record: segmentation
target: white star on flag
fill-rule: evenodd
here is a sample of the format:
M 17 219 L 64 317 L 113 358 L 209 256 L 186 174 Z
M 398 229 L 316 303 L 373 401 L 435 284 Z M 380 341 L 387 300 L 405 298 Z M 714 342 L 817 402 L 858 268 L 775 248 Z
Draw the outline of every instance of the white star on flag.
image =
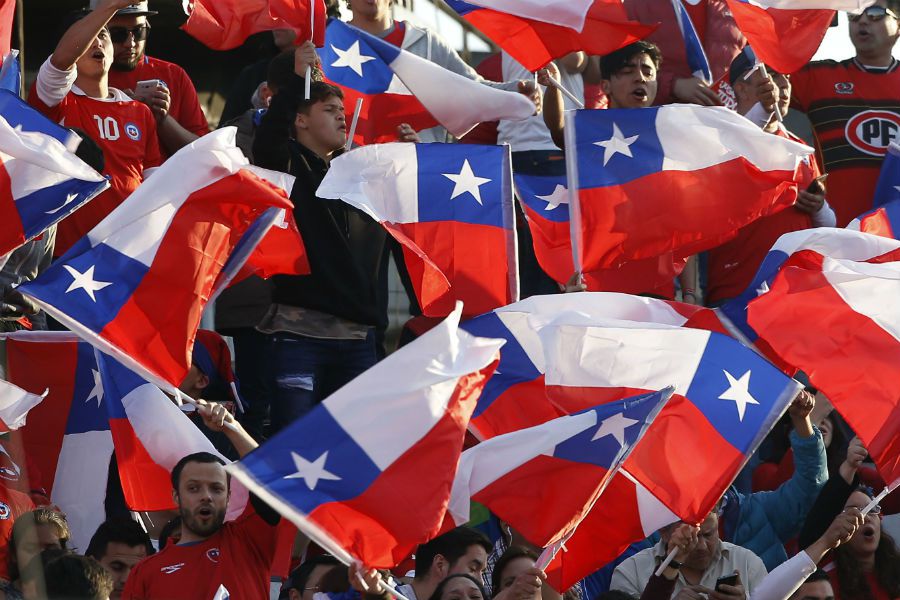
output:
M 537 198 L 547 202 L 547 206 L 543 209 L 546 211 L 555 210 L 560 204 L 569 204 L 568 192 L 565 186 L 557 184 L 555 188 L 551 194 L 543 196 L 538 195 Z
M 749 393 L 750 370 L 744 373 L 739 379 L 735 379 L 728 371 L 722 370 L 729 383 L 729 388 L 724 391 L 718 398 L 722 400 L 727 400 L 734 401 L 738 411 L 739 421 L 742 422 L 748 405 L 759 405 L 759 402 Z
M 615 122 L 613 127 L 613 136 L 608 140 L 595 142 L 593 144 L 604 148 L 604 160 L 603 165 L 606 166 L 610 159 L 617 154 L 622 154 L 632 159 L 633 157 L 630 147 L 640 136 L 636 135 L 625 138 Z
M 625 442 L 625 429 L 639 423 L 639 421 L 625 417 L 622 413 L 618 413 L 602 421 L 603 422 L 590 441 L 595 441 L 608 435 L 612 435 L 619 445 L 623 446 Z
M 367 62 L 375 60 L 375 57 L 361 54 L 359 40 L 357 40 L 346 50 L 342 50 L 333 45 L 331 47 L 334 52 L 338 55 L 338 59 L 333 62 L 331 66 L 336 67 L 347 67 L 354 71 L 357 75 L 362 76 L 363 72 L 362 65 Z
M 454 182 L 454 188 L 451 196 L 451 200 L 465 193 L 470 193 L 479 204 L 483 206 L 480 190 L 480 186 L 492 181 L 491 179 L 476 176 L 473 171 L 469 163 L 468 159 L 465 159 L 459 174 L 441 174 Z
M 327 480 L 338 481 L 342 478 L 324 469 L 328 454 L 327 450 L 313 462 L 308 461 L 294 451 L 291 451 L 291 456 L 297 471 L 293 474 L 284 477 L 284 479 L 303 479 L 310 491 L 314 490 L 317 486 L 319 480 Z
M 769 292 L 770 290 L 768 283 L 764 280 L 756 290 L 757 296 L 762 295 Z
M 79 193 L 68 193 L 64 203 L 58 207 L 54 209 L 45 212 L 45 214 L 54 214 L 58 212 L 79 197 Z
M 93 301 L 96 302 L 96 298 L 94 292 L 101 290 L 112 284 L 111 282 L 94 281 L 94 273 L 95 265 L 91 266 L 83 273 L 68 265 L 62 265 L 74 279 L 67 289 L 65 294 L 82 288 Z
M 898 192 L 900 192 L 900 185 L 896 186 L 894 186 L 894 189 Z
M 89 402 L 96 398 L 98 409 L 102 401 L 104 394 L 100 372 L 95 369 L 91 369 L 92 373 L 94 384 L 88 396 L 85 400 L 85 404 Z

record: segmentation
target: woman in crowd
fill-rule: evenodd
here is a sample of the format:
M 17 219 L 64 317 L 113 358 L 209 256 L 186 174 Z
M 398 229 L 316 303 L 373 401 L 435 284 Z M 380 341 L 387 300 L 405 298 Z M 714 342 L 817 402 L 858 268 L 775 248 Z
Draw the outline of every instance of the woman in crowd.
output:
M 468 574 L 457 573 L 447 576 L 437 587 L 429 600 L 488 600 L 484 587 L 480 581 Z

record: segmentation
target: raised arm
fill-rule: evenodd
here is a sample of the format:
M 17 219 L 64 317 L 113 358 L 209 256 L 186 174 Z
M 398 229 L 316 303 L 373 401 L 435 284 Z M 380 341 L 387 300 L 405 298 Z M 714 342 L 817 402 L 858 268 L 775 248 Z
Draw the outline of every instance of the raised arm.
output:
M 101 0 L 95 9 L 71 26 L 63 35 L 50 58 L 51 64 L 58 69 L 65 71 L 70 70 L 84 54 L 107 23 L 119 9 L 124 8 L 132 4 L 132 0 Z

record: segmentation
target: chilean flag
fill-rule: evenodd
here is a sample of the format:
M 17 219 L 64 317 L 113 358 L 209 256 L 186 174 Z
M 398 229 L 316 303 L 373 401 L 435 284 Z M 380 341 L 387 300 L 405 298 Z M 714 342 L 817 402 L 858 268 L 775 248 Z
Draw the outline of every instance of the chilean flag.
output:
M 460 307 L 444 322 L 368 370 L 227 470 L 328 552 L 348 563 L 355 558 L 376 569 L 394 567 L 420 544 L 435 536 L 441 528 L 466 428 L 481 389 L 494 368 L 502 341 L 474 337 L 456 327 L 461 313 Z
M 900 317 L 895 309 L 900 286 L 900 262 L 876 264 L 831 257 L 812 250 L 805 250 L 793 254 L 785 263 L 766 294 L 751 302 L 748 308 L 750 324 L 783 359 L 806 372 L 812 383 L 824 393 L 860 438 L 874 460 L 882 477 L 891 489 L 900 483 L 900 421 L 896 418 L 900 407 L 900 372 Z
M 567 112 L 566 145 L 570 172 L 569 183 L 577 188 L 579 201 L 570 205 L 575 233 L 584 271 L 614 267 L 629 260 L 654 257 L 673 251 L 681 259 L 716 245 L 753 220 L 793 205 L 799 186 L 807 187 L 800 166 L 812 156 L 813 148 L 766 133 L 741 116 L 722 107 L 700 107 L 692 105 L 671 105 L 641 109 L 583 110 Z M 584 234 L 593 236 L 589 244 L 583 238 Z
M 188 19 L 180 28 L 213 50 L 227 50 L 240 46 L 251 34 L 277 29 L 293 29 L 296 34 L 296 45 L 311 39 L 317 47 L 323 46 L 326 16 L 325 0 L 194 0 L 182 3 Z
M 21 70 L 18 57 L 19 55 L 19 50 L 11 50 L 3 59 L 0 68 L 0 90 L 7 91 L 18 97 L 20 93 L 22 85 L 21 80 Z
M 358 148 L 335 159 L 316 193 L 318 197 L 340 199 L 361 210 L 380 222 L 403 247 L 405 262 L 425 316 L 446 316 L 458 300 L 464 301 L 465 314 L 476 315 L 518 300 L 518 274 L 509 147 L 435 143 L 425 144 L 393 143 Z
M 4 380 L 0 380 L 0 424 L 3 428 L 0 432 L 19 429 L 26 424 L 26 418 L 29 411 L 40 403 L 46 397 L 47 391 L 40 395 L 29 393 L 16 385 Z
M 701 41 L 688 12 L 680 0 L 671 0 L 679 29 L 684 40 L 688 65 L 694 76 L 709 84 L 713 83 L 708 59 Z
M 537 425 L 564 415 L 564 411 L 550 402 L 546 396 L 544 380 L 545 362 L 543 346 L 532 321 L 545 322 L 564 312 L 575 312 L 596 319 L 618 319 L 647 323 L 655 323 L 725 332 L 713 310 L 687 304 L 625 294 L 584 292 L 532 297 L 469 320 L 461 327 L 473 335 L 506 340 L 497 369 L 485 386 L 470 423 L 470 431 L 481 440 Z
M 580 29 L 553 24 L 557 8 L 550 2 L 518 1 L 513 8 L 502 1 L 481 0 L 471 3 L 460 0 L 448 0 L 447 4 L 462 17 L 492 40 L 529 71 L 537 71 L 552 60 L 577 51 L 584 51 L 588 54 L 602 56 L 641 39 L 653 32 L 657 28 L 628 20 L 621 0 L 590 0 L 586 2 L 571 1 L 570 4 L 588 6 Z
M 672 388 L 601 405 L 574 414 L 563 416 L 538 426 L 505 434 L 481 443 L 462 453 L 453 486 L 448 511 L 457 525 L 465 525 L 470 519 L 470 499 L 482 504 L 533 544 L 543 548 L 563 541 L 594 506 L 608 484 L 670 397 Z
M 881 205 L 873 210 L 865 213 L 852 221 L 848 224 L 847 229 L 859 231 L 876 235 L 897 239 L 900 234 L 900 194 L 897 199 Z
M 665 524 L 679 519 L 692 523 L 701 523 L 802 387 L 738 341 L 722 334 L 701 330 L 624 321 L 587 319 L 576 313 L 566 313 L 538 330 L 545 351 L 547 392 L 556 404 L 569 413 L 603 401 L 672 385 L 676 392 L 610 484 L 604 497 L 566 543 L 567 552 L 557 554 L 546 570 L 555 588 L 562 591 L 619 555 L 628 545 L 643 538 Z
M 883 206 L 893 201 L 900 200 L 900 144 L 893 142 L 888 148 L 882 166 L 876 188 L 873 204 L 876 207 Z
M 51 124 L 47 119 L 6 92 L 0 92 L 0 96 L 6 97 L 6 105 L 21 109 L 13 112 L 9 122 L 5 111 L 0 118 L 0 221 L 4 223 L 0 237 L 0 255 L 6 254 L 37 236 L 109 187 L 107 180 L 67 149 L 57 137 L 43 133 L 42 128 L 58 133 L 59 128 Z
M 241 168 L 247 161 L 234 145 L 234 129 L 224 129 L 202 137 L 181 150 L 154 173 L 148 181 L 34 281 L 19 288 L 52 316 L 102 351 L 113 356 L 155 384 L 174 392 L 189 370 L 192 342 L 204 306 L 233 276 L 282 210 L 293 208 L 283 191 Z

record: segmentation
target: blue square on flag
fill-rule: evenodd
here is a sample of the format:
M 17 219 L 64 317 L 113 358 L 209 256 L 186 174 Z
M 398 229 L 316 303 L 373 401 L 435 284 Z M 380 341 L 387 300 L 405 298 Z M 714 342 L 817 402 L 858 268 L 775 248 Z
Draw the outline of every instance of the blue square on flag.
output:
M 394 76 L 392 70 L 369 45 L 367 41 L 361 37 L 358 30 L 336 19 L 331 22 L 326 31 L 326 44 L 320 51 L 323 72 L 328 79 L 343 86 L 368 94 L 385 93 L 388 89 Z
M 75 375 L 75 382 L 68 420 L 66 426 L 65 434 L 74 434 L 95 431 L 106 431 L 110 430 L 107 409 L 103 401 L 104 395 L 102 383 L 94 352 L 94 348 L 86 342 L 78 342 L 77 347 L 77 361 Z
M 576 110 L 574 119 L 578 176 L 578 188 L 583 189 L 620 185 L 662 170 L 664 155 L 662 145 L 657 132 L 656 120 L 659 107 L 638 109 Z

